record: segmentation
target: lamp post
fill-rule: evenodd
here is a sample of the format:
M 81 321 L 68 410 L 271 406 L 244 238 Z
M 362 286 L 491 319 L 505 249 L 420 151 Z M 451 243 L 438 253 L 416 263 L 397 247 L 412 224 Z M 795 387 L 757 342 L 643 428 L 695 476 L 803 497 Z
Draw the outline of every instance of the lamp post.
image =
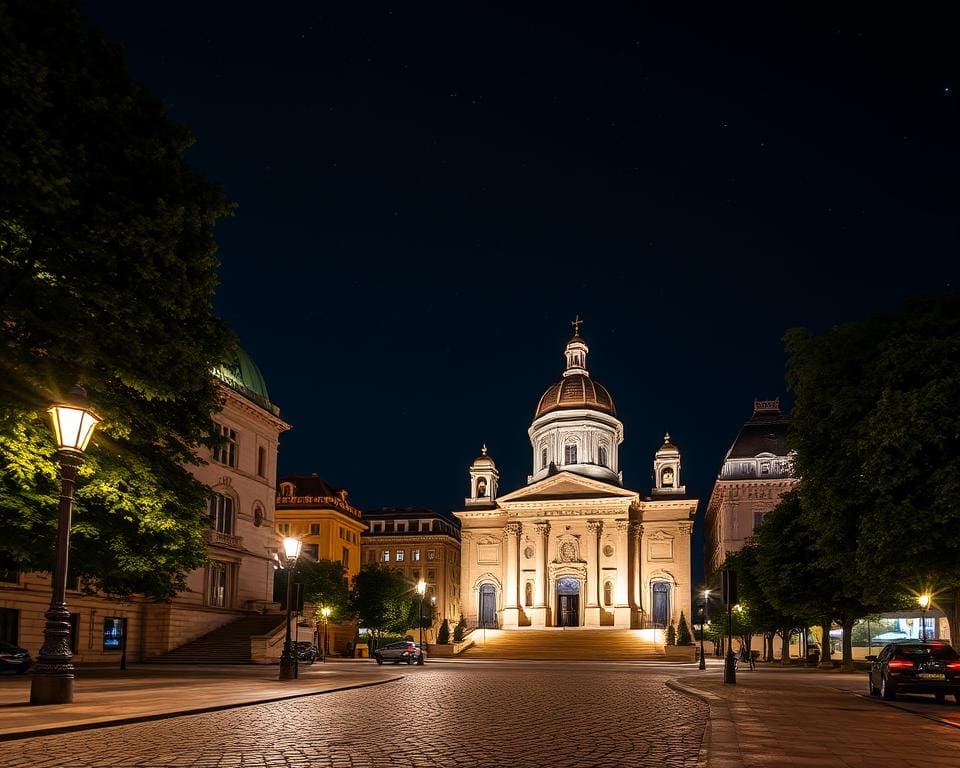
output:
M 286 597 L 286 632 L 284 646 L 279 665 L 279 680 L 292 679 L 296 677 L 296 658 L 291 636 L 291 618 L 294 595 L 293 581 L 296 562 L 301 550 L 302 540 L 292 537 L 287 537 L 282 540 L 286 561 L 287 578 Z
M 321 608 L 321 612 L 323 627 L 323 632 L 321 654 L 322 662 L 325 663 L 326 650 L 327 644 L 327 626 L 329 617 L 331 610 L 329 607 L 325 606 Z
M 422 665 L 424 662 L 423 647 L 423 617 L 422 612 L 423 604 L 423 600 L 426 588 L 426 584 L 424 580 L 420 579 L 417 584 L 416 589 L 419 596 L 419 608 L 418 617 L 420 640 L 420 653 L 418 659 L 418 665 Z
M 61 493 L 59 506 L 55 564 L 53 575 L 51 602 L 45 616 L 44 639 L 33 674 L 30 700 L 31 704 L 59 704 L 73 702 L 74 669 L 70 644 L 70 615 L 65 602 L 74 484 L 85 450 L 100 419 L 89 407 L 85 390 L 78 384 L 71 389 L 66 402 L 54 405 L 49 409 L 58 446 L 57 457 L 60 461 Z
M 921 627 L 920 638 L 921 642 L 926 642 L 927 639 L 926 634 L 926 626 L 925 619 L 926 611 L 930 603 L 930 594 L 925 593 L 918 596 L 918 601 L 921 611 Z
M 704 652 L 704 641 L 705 625 L 707 622 L 707 615 L 709 602 L 710 589 L 704 589 L 703 594 L 703 608 L 701 614 L 700 650 L 699 669 L 704 670 L 706 669 Z

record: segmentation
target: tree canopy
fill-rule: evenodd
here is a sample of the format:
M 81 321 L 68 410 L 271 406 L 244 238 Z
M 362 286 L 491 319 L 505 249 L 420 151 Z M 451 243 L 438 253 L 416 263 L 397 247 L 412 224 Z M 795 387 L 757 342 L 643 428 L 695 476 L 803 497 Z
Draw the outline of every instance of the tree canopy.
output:
M 411 586 L 401 572 L 379 563 L 365 563 L 354 578 L 351 590 L 351 607 L 361 626 L 370 629 L 377 638 L 385 633 L 403 632 L 410 627 L 409 621 L 411 609 Z
M 79 382 L 87 389 L 91 403 L 102 419 L 78 479 L 70 570 L 93 586 L 121 594 L 137 591 L 164 597 L 183 587 L 186 573 L 204 562 L 205 488 L 189 473 L 199 446 L 213 442 L 211 414 L 221 407 L 211 370 L 229 358 L 234 341 L 211 307 L 218 269 L 213 228 L 231 209 L 222 192 L 190 168 L 183 155 L 192 140 L 187 130 L 168 119 L 165 107 L 129 78 L 119 49 L 87 26 L 68 0 L 6 0 L 0 3 L 0 101 L 5 107 L 0 126 L 0 527 L 0 569 L 51 570 L 59 484 L 46 408 Z

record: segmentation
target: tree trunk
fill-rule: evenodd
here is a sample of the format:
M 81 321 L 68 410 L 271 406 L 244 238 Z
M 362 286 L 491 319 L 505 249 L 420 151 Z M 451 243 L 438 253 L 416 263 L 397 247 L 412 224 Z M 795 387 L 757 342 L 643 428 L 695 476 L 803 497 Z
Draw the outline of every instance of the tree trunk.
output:
M 791 630 L 788 628 L 784 628 L 781 633 L 781 664 L 790 664 L 790 644 Z
M 852 629 L 855 622 L 853 619 L 845 619 L 842 623 L 842 653 L 841 670 L 845 672 L 851 672 L 855 671 L 852 656 Z
M 951 643 L 955 648 L 960 646 L 960 586 L 958 588 L 951 590 L 952 604 L 949 604 L 945 601 L 944 609 L 948 623 Z
M 822 668 L 832 669 L 833 667 L 831 652 L 830 636 L 831 622 L 827 621 L 821 625 L 821 658 L 819 666 Z

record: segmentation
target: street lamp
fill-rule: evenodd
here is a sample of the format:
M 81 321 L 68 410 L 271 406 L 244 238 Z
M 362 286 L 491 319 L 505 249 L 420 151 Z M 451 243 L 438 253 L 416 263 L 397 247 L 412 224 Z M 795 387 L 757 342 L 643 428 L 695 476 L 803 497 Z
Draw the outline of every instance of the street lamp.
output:
M 31 684 L 30 704 L 59 704 L 73 702 L 74 669 L 70 644 L 70 615 L 65 602 L 74 484 L 85 450 L 100 419 L 89 407 L 85 389 L 76 384 L 69 393 L 67 401 L 48 408 L 58 446 L 57 457 L 60 462 L 61 490 L 51 602 L 45 616 L 44 640 L 38 656 Z
M 420 579 L 417 584 L 416 589 L 419 596 L 419 610 L 418 617 L 420 640 L 420 653 L 418 659 L 418 665 L 422 665 L 424 662 L 423 647 L 423 617 L 422 613 L 423 603 L 426 587 L 426 582 L 422 579 Z
M 699 669 L 704 670 L 706 669 L 704 652 L 704 642 L 705 624 L 707 621 L 707 616 L 709 601 L 710 589 L 703 589 L 703 608 L 701 612 L 700 650 Z
M 930 594 L 925 593 L 918 596 L 918 601 L 921 611 L 921 629 L 920 638 L 921 642 L 926 642 L 926 626 L 925 619 L 926 611 L 930 603 Z
M 296 562 L 301 550 L 302 542 L 299 538 L 287 537 L 282 540 L 286 560 L 285 567 L 287 571 L 286 610 L 286 632 L 284 646 L 280 661 L 279 676 L 280 680 L 292 679 L 296 677 L 296 658 L 291 636 L 291 622 L 292 606 L 294 595 L 293 581 Z
M 327 643 L 327 625 L 331 610 L 329 607 L 325 606 L 321 608 L 321 612 L 323 627 L 323 633 L 321 655 L 323 664 L 325 662 L 326 651 Z

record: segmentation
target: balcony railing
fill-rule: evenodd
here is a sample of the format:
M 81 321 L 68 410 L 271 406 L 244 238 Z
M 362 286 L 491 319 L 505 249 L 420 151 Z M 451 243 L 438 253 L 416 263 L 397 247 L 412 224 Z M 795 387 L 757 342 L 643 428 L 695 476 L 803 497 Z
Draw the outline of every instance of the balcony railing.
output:
M 243 537 L 224 533 L 211 529 L 206 529 L 205 534 L 206 540 L 213 545 L 242 550 L 243 548 Z

